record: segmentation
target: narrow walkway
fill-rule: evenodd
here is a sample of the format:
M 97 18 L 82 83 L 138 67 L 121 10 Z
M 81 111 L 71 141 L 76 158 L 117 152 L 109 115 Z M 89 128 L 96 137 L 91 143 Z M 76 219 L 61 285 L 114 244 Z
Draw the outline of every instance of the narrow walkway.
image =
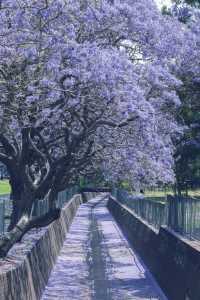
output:
M 100 196 L 83 205 L 78 210 L 56 264 L 52 272 L 47 286 L 41 300 L 139 300 L 144 299 L 159 300 L 166 300 L 166 298 L 147 269 L 138 257 L 132 250 L 106 207 L 106 199 L 102 200 Z

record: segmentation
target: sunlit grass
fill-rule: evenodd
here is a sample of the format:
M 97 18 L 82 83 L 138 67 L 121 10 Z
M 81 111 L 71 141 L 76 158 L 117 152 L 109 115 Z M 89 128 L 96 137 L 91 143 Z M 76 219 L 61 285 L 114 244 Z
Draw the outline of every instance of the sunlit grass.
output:
M 149 197 L 166 197 L 168 195 L 172 195 L 174 194 L 173 190 L 168 189 L 166 190 L 161 190 L 163 191 L 157 190 L 153 191 L 149 190 L 147 190 L 144 192 L 144 196 Z M 193 197 L 200 198 L 200 189 L 197 189 L 193 190 L 188 190 L 188 196 Z M 183 191 L 183 196 L 186 196 Z
M 167 191 L 161 190 L 163 191 L 157 190 L 153 191 L 149 190 L 146 190 L 144 193 L 145 196 L 148 197 L 166 197 L 168 195 L 172 195 L 173 193 L 173 191 L 171 190 L 165 190 Z
M 10 187 L 9 180 L 0 180 L 0 195 L 9 194 L 11 190 Z
M 190 190 L 188 191 L 188 195 L 192 197 L 200 198 L 200 189 L 195 189 L 197 190 Z

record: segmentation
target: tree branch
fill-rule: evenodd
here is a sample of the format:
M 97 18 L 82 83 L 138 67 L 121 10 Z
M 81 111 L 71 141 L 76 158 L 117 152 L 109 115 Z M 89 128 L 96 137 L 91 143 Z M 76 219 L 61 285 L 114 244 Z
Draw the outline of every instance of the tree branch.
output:
M 16 150 L 6 137 L 2 134 L 0 134 L 0 141 L 5 150 L 6 153 L 10 156 L 15 157 L 17 153 Z

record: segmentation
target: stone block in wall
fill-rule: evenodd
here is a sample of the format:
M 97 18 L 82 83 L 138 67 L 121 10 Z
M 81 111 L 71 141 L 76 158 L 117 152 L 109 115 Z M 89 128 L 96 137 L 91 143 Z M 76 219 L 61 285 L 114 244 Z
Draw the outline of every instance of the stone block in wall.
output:
M 162 281 L 162 284 L 168 292 L 169 298 L 175 300 L 200 300 L 200 243 L 189 240 L 162 226 L 159 232 L 159 240 L 160 244 L 158 248 L 158 255 L 162 263 L 162 269 L 159 274 Z

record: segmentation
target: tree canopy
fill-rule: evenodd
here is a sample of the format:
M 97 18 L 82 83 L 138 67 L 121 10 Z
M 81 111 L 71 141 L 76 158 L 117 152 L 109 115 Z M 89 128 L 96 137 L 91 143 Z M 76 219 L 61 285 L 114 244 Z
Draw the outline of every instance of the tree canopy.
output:
M 1 2 L 0 17 L 1 32 L 0 39 L 0 89 L 1 93 L 0 110 L 0 160 L 6 164 L 10 173 L 14 202 L 13 216 L 10 229 L 17 225 L 19 237 L 38 221 L 31 220 L 32 206 L 47 194 L 51 203 L 48 217 L 50 221 L 56 216 L 56 196 L 58 192 L 77 181 L 80 176 L 91 174 L 100 169 L 108 179 L 114 181 L 124 178 L 129 180 L 133 185 L 154 184 L 161 181 L 165 183 L 174 182 L 174 141 L 183 133 L 183 126 L 177 123 L 177 112 L 181 105 L 178 93 L 182 85 L 182 68 L 186 73 L 191 71 L 194 66 L 186 64 L 192 55 L 197 56 L 192 46 L 197 42 L 191 28 L 184 27 L 176 17 L 162 16 L 153 0 L 126 0 L 122 1 L 96 0 L 67 0 L 15 1 L 7 0 Z M 3 253 L 11 246 L 3 241 Z M 47 224 L 47 216 L 37 222 Z
M 180 83 L 169 71 L 163 60 L 173 54 L 164 48 L 169 41 L 159 38 L 167 30 L 167 38 L 174 39 L 173 35 L 169 36 L 170 24 L 164 23 L 153 2 L 134 1 L 134 7 L 131 1 L 72 1 L 42 1 L 38 4 L 34 1 L 3 1 L 1 8 L 1 25 L 2 31 L 0 55 L 1 59 L 1 136 L 2 150 L 1 159 L 9 165 L 11 160 L 17 162 L 16 157 L 22 156 L 25 177 L 38 187 L 48 178 L 52 178 L 51 169 L 56 176 L 58 189 L 62 189 L 67 182 L 87 168 L 94 167 L 93 161 L 108 157 L 112 160 L 110 155 L 99 156 L 102 151 L 115 148 L 121 161 L 129 159 L 129 166 L 138 165 L 138 169 L 156 170 L 158 177 L 167 181 L 172 179 L 171 167 L 172 163 L 171 136 L 177 129 L 173 116 L 174 107 L 180 103 L 174 90 Z M 122 150 L 124 142 L 135 148 L 130 158 L 126 150 Z M 129 130 L 122 129 L 130 118 Z M 164 27 L 158 33 L 158 25 Z M 27 155 L 27 149 L 35 155 Z M 65 171 L 60 171 L 66 163 Z M 135 154 L 134 163 L 130 161 Z M 126 137 L 130 141 L 125 141 L 124 132 Z M 90 159 L 91 154 L 95 159 Z M 140 135 L 140 141 L 136 138 Z M 160 59 L 165 54 L 164 59 Z

